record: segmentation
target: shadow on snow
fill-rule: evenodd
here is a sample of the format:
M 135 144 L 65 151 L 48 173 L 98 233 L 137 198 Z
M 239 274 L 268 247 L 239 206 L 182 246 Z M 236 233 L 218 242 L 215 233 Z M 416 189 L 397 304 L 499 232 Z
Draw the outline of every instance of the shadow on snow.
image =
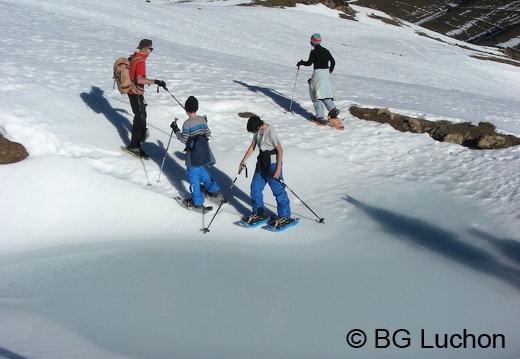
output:
M 0 347 L 0 358 L 19 359 L 28 359 L 25 357 L 23 357 L 17 354 L 7 350 Z
M 264 87 L 250 85 L 246 83 L 236 80 L 234 82 L 241 85 L 245 87 L 250 91 L 264 94 L 267 97 L 273 100 L 276 105 L 288 112 L 292 112 L 289 110 L 290 106 L 293 114 L 298 115 L 302 117 L 308 121 L 310 121 L 310 117 L 314 114 L 305 109 L 298 103 L 293 101 L 291 106 L 291 99 L 285 96 L 273 89 Z
M 106 118 L 116 129 L 124 144 L 129 144 L 130 141 L 129 133 L 131 133 L 132 125 L 130 121 L 120 113 L 129 114 L 127 110 L 113 108 L 104 96 L 104 91 L 97 87 L 92 86 L 91 91 L 88 93 L 84 92 L 80 94 L 81 99 L 83 100 L 88 107 L 98 114 L 103 114 Z
M 401 215 L 388 210 L 365 204 L 347 195 L 345 200 L 363 211 L 380 224 L 383 230 L 405 240 L 409 244 L 420 247 L 441 255 L 449 259 L 485 274 L 494 276 L 520 289 L 520 270 L 499 261 L 496 257 L 482 249 L 460 240 L 457 235 L 420 219 Z M 480 235 L 505 249 L 510 249 L 512 241 L 501 240 L 480 234 Z M 518 252 L 518 242 L 513 247 Z
M 159 168 L 163 165 L 162 170 L 161 177 L 166 178 L 179 193 L 180 196 L 187 198 L 191 195 L 186 189 L 187 178 L 185 166 L 180 164 L 176 161 L 166 152 L 166 147 L 170 152 L 172 146 L 178 145 L 178 139 L 172 132 L 169 139 L 169 145 L 165 146 L 162 141 L 157 141 L 157 143 L 145 142 L 142 147 L 149 155 L 151 160 L 155 162 Z M 92 86 L 90 93 L 81 93 L 80 96 L 87 106 L 92 109 L 95 113 L 104 115 L 107 120 L 115 127 L 122 141 L 127 145 L 129 144 L 132 125 L 131 121 L 121 114 L 124 113 L 134 117 L 127 110 L 113 108 L 104 96 L 104 91 L 97 87 Z M 229 205 L 235 208 L 241 215 L 246 215 L 252 211 L 240 202 L 250 203 L 250 197 L 235 185 L 229 192 L 228 196 Z M 227 175 L 214 166 L 208 169 L 212 177 L 219 185 L 225 195 L 228 190 L 233 180 Z M 177 151 L 175 154 L 177 158 L 183 162 L 185 157 L 183 152 Z M 158 183 L 147 178 L 150 185 Z M 143 166 L 145 173 L 147 168 Z

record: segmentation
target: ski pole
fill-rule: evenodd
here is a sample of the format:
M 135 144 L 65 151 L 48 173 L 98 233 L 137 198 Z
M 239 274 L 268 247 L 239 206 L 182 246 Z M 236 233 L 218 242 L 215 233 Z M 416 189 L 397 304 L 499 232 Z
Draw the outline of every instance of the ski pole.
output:
M 324 218 L 320 218 L 302 199 L 290 188 L 285 183 L 285 182 L 279 179 L 276 179 L 295 196 L 314 214 L 319 220 L 319 223 L 324 223 Z
M 292 105 L 295 91 L 298 75 L 299 71 L 299 67 L 298 65 L 297 69 L 295 81 L 292 94 L 291 99 L 289 111 L 293 112 L 292 111 Z
M 166 88 L 164 88 L 166 92 L 167 91 L 170 94 L 175 101 L 185 110 L 184 106 L 180 103 L 174 95 Z M 159 91 L 159 88 L 158 89 Z
M 176 126 L 176 124 L 178 120 L 176 117 L 175 119 L 170 126 L 172 129 L 168 143 L 165 152 L 160 169 L 160 172 L 157 181 L 157 185 L 159 184 L 162 171 L 165 161 L 165 160 L 169 147 L 174 131 L 174 123 Z
M 203 233 L 205 234 L 205 233 L 209 232 L 209 228 L 219 211 L 221 207 L 224 203 L 224 200 L 222 200 L 218 208 L 207 227 L 203 229 Z M 234 185 L 240 174 L 242 170 L 242 168 L 241 168 L 238 173 L 238 174 L 233 181 L 231 185 L 224 196 L 225 197 L 226 197 L 234 186 Z M 248 177 L 248 173 L 247 168 L 244 164 L 243 168 L 245 169 L 245 174 L 246 178 Z

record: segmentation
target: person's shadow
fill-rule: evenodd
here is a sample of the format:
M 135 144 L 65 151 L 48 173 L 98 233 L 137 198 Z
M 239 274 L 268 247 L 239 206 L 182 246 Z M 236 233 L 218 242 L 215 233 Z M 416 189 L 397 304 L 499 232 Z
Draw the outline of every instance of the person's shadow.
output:
M 227 206 L 232 206 L 237 212 L 243 216 L 245 216 L 251 213 L 251 208 L 244 205 L 243 203 L 251 203 L 251 199 L 249 195 L 244 192 L 238 187 L 237 183 L 240 179 L 240 177 L 245 177 L 245 171 L 242 172 L 235 183 L 233 184 L 234 179 L 231 178 L 226 174 L 215 166 L 211 166 L 208 171 L 213 179 L 217 182 L 221 189 L 221 191 L 225 196 L 228 201 Z M 175 155 L 179 160 L 184 161 L 185 157 L 185 153 L 180 151 L 176 151 Z M 186 170 L 183 166 L 184 176 L 186 179 Z M 176 163 L 172 158 L 171 160 Z
M 179 144 L 175 134 L 170 134 L 169 143 L 166 147 L 161 140 L 157 144 L 150 142 L 144 142 L 143 147 L 150 156 L 150 160 L 154 161 L 162 171 L 160 175 L 163 180 L 168 180 L 179 193 L 181 197 L 190 198 L 190 192 L 185 188 L 189 187 L 184 163 L 185 155 L 183 151 L 175 151 L 175 155 L 179 160 L 180 164 L 166 152 L 168 146 L 168 152 L 172 152 L 171 147 Z M 129 143 L 132 126 L 131 122 L 122 113 L 129 114 L 127 110 L 113 108 L 104 96 L 104 92 L 100 88 L 93 86 L 89 93 L 81 93 L 80 96 L 87 106 L 96 113 L 104 115 L 107 120 L 114 126 L 125 144 Z M 223 194 L 225 195 L 229 205 L 235 208 L 237 212 L 244 216 L 251 213 L 251 209 L 245 206 L 243 203 L 251 203 L 250 196 L 241 190 L 236 183 L 231 187 L 233 180 L 227 175 L 216 167 L 212 166 L 209 170 L 212 177 L 219 185 Z
M 80 94 L 81 98 L 89 108 L 93 110 L 95 113 L 104 115 L 107 120 L 115 127 L 124 144 L 128 145 L 130 141 L 130 135 L 132 128 L 132 124 L 129 119 L 122 115 L 122 113 L 129 114 L 127 110 L 113 108 L 104 96 L 104 91 L 97 87 L 92 86 L 89 93 L 84 92 Z
M 85 92 L 80 94 L 81 98 L 89 108 L 98 114 L 102 114 L 116 129 L 123 142 L 128 145 L 130 141 L 130 136 L 132 128 L 132 124 L 130 120 L 121 114 L 134 115 L 125 110 L 113 108 L 104 95 L 104 92 L 98 87 L 92 86 L 90 93 Z M 157 144 L 150 142 L 144 142 L 143 147 L 150 156 L 150 159 L 161 166 L 163 158 L 165 159 L 163 170 L 163 174 L 179 192 L 180 195 L 189 195 L 186 191 L 183 182 L 185 175 L 185 169 L 168 156 L 164 157 L 165 151 L 165 147 L 160 140 Z M 149 182 L 154 180 L 150 179 Z
M 506 238 L 502 238 L 496 237 L 490 234 L 477 229 L 469 229 L 468 232 L 482 239 L 487 241 L 496 247 L 503 255 L 511 260 L 520 266 L 520 241 L 515 240 Z
M 405 216 L 388 210 L 365 204 L 349 196 L 342 198 L 363 211 L 375 221 L 379 223 L 383 231 L 393 234 L 398 238 L 403 240 L 410 244 L 422 249 L 425 249 L 443 256 L 451 260 L 485 274 L 491 275 L 508 283 L 520 290 L 520 270 L 501 262 L 491 254 L 480 248 L 459 239 L 456 234 L 450 232 L 440 227 L 435 226 L 421 219 Z M 514 248 L 518 249 L 518 244 Z
M 165 180 L 170 182 L 172 186 L 176 189 L 181 197 L 185 198 L 189 198 L 190 196 L 189 190 L 186 190 L 189 186 L 186 173 L 186 168 L 171 157 L 169 153 L 166 152 L 166 148 L 162 141 L 158 141 L 158 144 L 149 144 L 149 147 L 154 146 L 154 155 L 149 158 L 157 163 L 158 167 L 163 169 L 160 174 L 162 183 Z M 179 156 L 180 160 L 184 161 L 184 154 L 181 152 Z M 176 138 L 172 138 L 170 142 L 176 141 Z M 170 146 L 168 152 L 172 151 Z
M 253 92 L 259 92 L 272 99 L 274 103 L 283 109 L 288 112 L 292 112 L 295 114 L 299 115 L 309 121 L 313 114 L 306 109 L 302 107 L 299 103 L 293 101 L 291 106 L 291 99 L 285 96 L 273 89 L 264 87 L 250 85 L 246 83 L 236 80 L 234 82 L 241 85 L 245 87 L 249 90 Z

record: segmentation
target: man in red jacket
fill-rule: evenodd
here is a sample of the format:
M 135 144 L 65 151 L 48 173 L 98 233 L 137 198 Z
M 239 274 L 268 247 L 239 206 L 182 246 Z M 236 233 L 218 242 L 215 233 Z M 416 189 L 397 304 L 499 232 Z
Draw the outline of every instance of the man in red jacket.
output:
M 141 148 L 141 144 L 145 141 L 148 136 L 147 124 L 146 122 L 147 116 L 146 107 L 147 105 L 144 98 L 144 85 L 156 84 L 166 89 L 166 83 L 161 80 L 154 80 L 146 78 L 146 58 L 150 55 L 153 50 L 153 45 L 151 40 L 147 39 L 142 39 L 137 47 L 139 51 L 134 53 L 130 59 L 130 70 L 131 78 L 136 86 L 128 92 L 129 101 L 134 115 L 130 145 L 124 149 L 132 155 L 136 157 L 148 158 L 148 156 Z

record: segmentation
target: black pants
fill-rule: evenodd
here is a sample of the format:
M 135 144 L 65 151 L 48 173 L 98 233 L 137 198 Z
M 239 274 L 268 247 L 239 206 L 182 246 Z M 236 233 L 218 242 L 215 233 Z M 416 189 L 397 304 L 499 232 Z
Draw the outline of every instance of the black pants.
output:
M 129 147 L 134 148 L 140 148 L 141 143 L 141 139 L 145 139 L 147 123 L 146 122 L 147 118 L 146 105 L 143 95 L 128 94 L 129 99 L 132 110 L 134 114 L 130 145 Z

